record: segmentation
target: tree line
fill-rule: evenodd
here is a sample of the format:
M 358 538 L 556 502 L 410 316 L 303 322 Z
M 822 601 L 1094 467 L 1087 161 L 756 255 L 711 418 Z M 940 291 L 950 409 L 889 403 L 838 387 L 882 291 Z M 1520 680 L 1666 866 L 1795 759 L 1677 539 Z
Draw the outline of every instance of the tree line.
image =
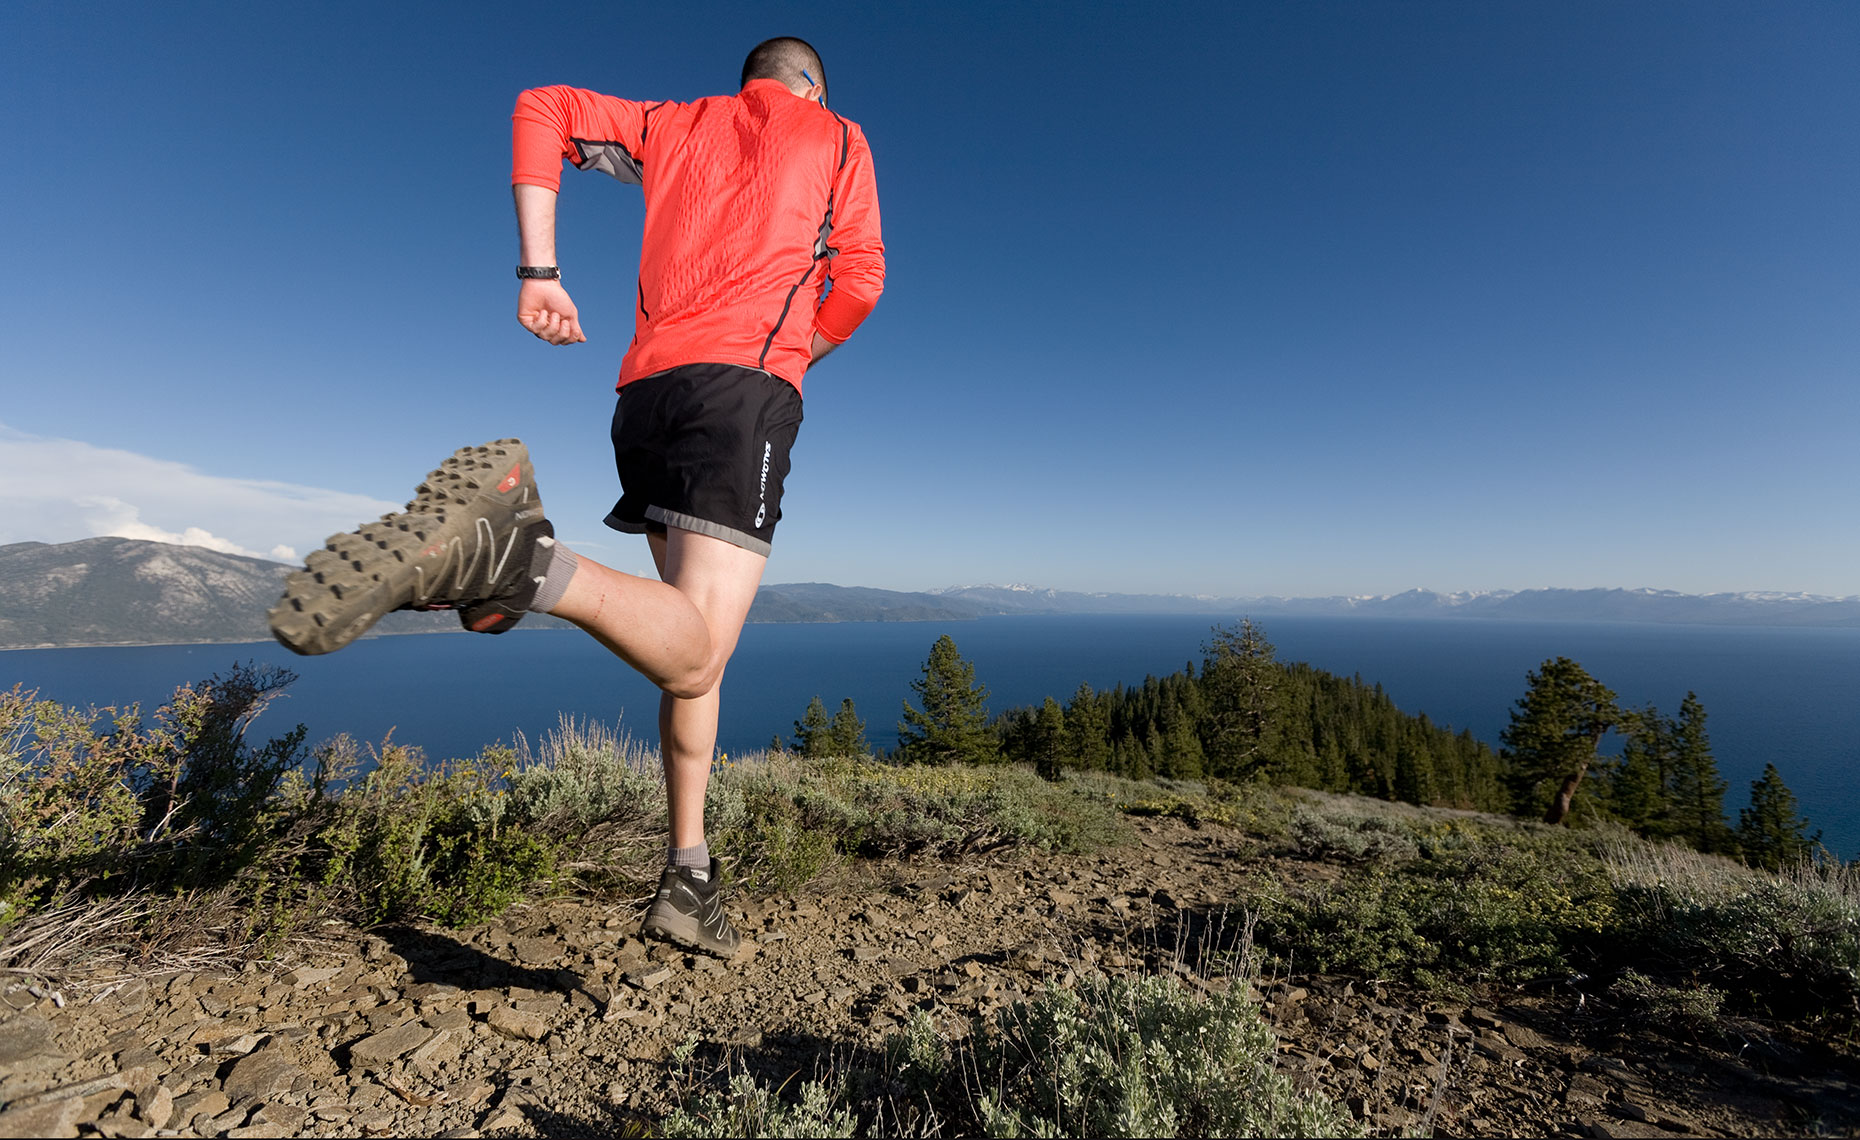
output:
M 1719 773 L 1706 730 L 1706 711 L 1695 693 L 1688 692 L 1675 718 L 1650 705 L 1640 709 L 1622 708 L 1615 693 L 1570 658 L 1558 656 L 1527 673 L 1527 693 L 1517 701 L 1501 738 L 1513 812 L 1555 824 L 1590 818 L 1614 819 L 1649 838 L 1679 841 L 1706 852 L 1736 856 L 1773 869 L 1816 852 L 1821 833 L 1810 834 L 1795 799 L 1772 762 L 1751 786 L 1749 803 L 1732 826 L 1723 807 L 1728 784 Z M 1604 754 L 1601 743 L 1611 734 L 1623 739 L 1619 756 Z
M 1819 845 L 1773 763 L 1752 786 L 1750 803 L 1733 826 L 1723 811 L 1726 788 L 1711 751 L 1702 703 L 1690 692 L 1673 718 L 1655 708 L 1623 709 L 1613 693 L 1569 658 L 1556 657 L 1529 673 L 1497 751 L 1470 735 L 1400 711 L 1380 686 L 1297 663 L 1280 663 L 1260 626 L 1245 619 L 1237 627 L 1215 627 L 1199 662 L 1168 676 L 1097 692 L 1084 683 L 1069 697 L 990 716 L 987 691 L 947 634 L 934 643 L 898 725 L 897 762 L 943 764 L 1025 763 L 1053 781 L 1077 771 L 1104 771 L 1131 778 L 1258 780 L 1418 804 L 1507 812 L 1557 824 L 1611 818 L 1641 834 L 1776 867 L 1813 852 Z M 849 698 L 831 718 L 816 696 L 786 743 L 777 738 L 772 746 L 813 757 L 872 754 L 864 726 Z M 1611 735 L 1621 742 L 1618 756 L 1602 748 Z

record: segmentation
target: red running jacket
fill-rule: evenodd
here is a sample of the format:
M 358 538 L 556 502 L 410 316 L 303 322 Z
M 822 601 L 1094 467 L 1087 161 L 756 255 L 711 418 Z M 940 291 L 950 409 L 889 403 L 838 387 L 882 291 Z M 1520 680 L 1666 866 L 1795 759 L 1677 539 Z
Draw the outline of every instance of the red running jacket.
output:
M 860 127 L 811 101 L 798 98 L 776 79 L 750 81 L 739 94 L 686 103 L 630 101 L 559 85 L 522 92 L 513 115 L 513 183 L 559 189 L 562 159 L 643 187 L 646 204 L 634 339 L 622 362 L 617 386 L 687 363 L 726 363 L 762 370 L 801 388 L 815 331 L 835 344 L 845 341 L 871 310 L 882 291 L 885 264 L 871 154 Z

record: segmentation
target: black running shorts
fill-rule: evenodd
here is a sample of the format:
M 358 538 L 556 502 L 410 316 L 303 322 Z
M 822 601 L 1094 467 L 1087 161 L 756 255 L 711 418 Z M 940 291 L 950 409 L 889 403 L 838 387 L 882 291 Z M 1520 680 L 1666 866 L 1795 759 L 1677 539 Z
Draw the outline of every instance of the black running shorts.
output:
M 779 518 L 782 488 L 790 467 L 790 451 L 802 422 L 802 398 L 790 383 L 768 374 L 736 365 L 693 363 L 629 383 L 620 389 L 611 431 L 622 496 L 605 520 L 607 526 L 629 533 L 660 532 L 670 526 L 715 537 L 766 557 Z

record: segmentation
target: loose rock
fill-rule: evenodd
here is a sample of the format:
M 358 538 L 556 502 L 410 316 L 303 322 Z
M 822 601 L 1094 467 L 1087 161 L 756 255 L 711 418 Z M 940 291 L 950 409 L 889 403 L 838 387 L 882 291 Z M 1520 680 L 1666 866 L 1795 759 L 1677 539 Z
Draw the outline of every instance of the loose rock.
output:
M 229 1098 L 218 1089 L 214 1088 L 191 1093 L 176 1099 L 174 1103 L 175 1116 L 183 1125 L 196 1116 L 215 1117 L 227 1111 L 230 1105 Z
M 532 1041 L 539 1040 L 547 1033 L 547 1021 L 538 1014 L 509 1007 L 502 1007 L 492 1011 L 486 1021 L 493 1029 L 509 1038 Z
M 522 1112 L 514 1107 L 500 1107 L 490 1111 L 479 1126 L 482 1131 L 488 1132 L 519 1127 L 525 1123 L 525 1118 Z
M 10 1108 L 0 1114 L 0 1137 L 74 1137 L 78 1135 L 77 1125 L 84 1113 L 85 1106 L 82 1098 L 64 1098 L 26 1107 Z
M 304 1070 L 277 1049 L 267 1048 L 252 1053 L 240 1059 L 229 1072 L 222 1085 L 223 1091 L 232 1101 L 247 1097 L 262 1099 L 288 1091 L 297 1077 L 304 1075 Z
M 350 1048 L 351 1065 L 367 1070 L 381 1069 L 425 1043 L 434 1032 L 418 1022 L 411 1022 L 362 1039 Z
M 57 1069 L 67 1061 L 58 1050 L 51 1024 L 36 1013 L 21 1013 L 0 1023 L 0 1075 L 36 1072 Z
M 154 1129 L 161 1129 L 167 1126 L 174 1113 L 174 1097 L 172 1092 L 166 1085 L 158 1085 L 147 1095 L 137 1095 L 138 1114 L 147 1125 Z
M 564 949 L 561 943 L 553 938 L 532 937 L 515 939 L 510 947 L 521 962 L 533 965 L 547 964 L 555 961 L 562 956 Z
M 285 975 L 282 982 L 297 989 L 305 989 L 323 984 L 333 979 L 342 972 L 340 967 L 308 967 L 298 968 Z

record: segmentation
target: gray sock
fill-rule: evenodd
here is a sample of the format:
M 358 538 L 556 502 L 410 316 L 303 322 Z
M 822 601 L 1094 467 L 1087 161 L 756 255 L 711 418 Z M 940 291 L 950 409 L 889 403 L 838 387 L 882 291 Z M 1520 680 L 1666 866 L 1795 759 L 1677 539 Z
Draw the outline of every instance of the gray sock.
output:
M 565 545 L 549 536 L 537 540 L 530 571 L 532 576 L 543 580 L 528 608 L 531 612 L 548 613 L 562 600 L 579 565 L 579 558 Z
M 667 866 L 689 870 L 699 882 L 708 882 L 710 863 L 707 841 L 701 841 L 698 845 L 687 847 L 667 847 Z

